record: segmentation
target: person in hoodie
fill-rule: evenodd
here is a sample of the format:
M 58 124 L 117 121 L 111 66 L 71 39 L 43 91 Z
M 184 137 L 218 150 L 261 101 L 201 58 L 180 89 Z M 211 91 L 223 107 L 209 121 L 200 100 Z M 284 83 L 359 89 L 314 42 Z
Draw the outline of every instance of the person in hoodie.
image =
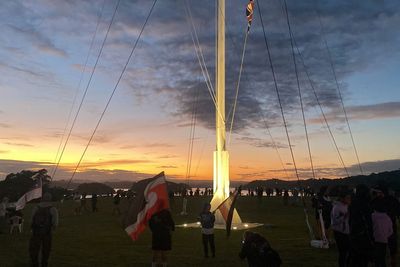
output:
M 32 222 L 31 224 L 32 234 L 29 245 L 29 249 L 32 267 L 39 267 L 39 254 L 41 250 L 41 267 L 47 267 L 51 249 L 52 239 L 52 233 L 58 225 L 58 212 L 56 208 L 52 206 L 52 195 L 48 192 L 43 194 L 41 202 L 33 208 L 32 213 Z
M 338 267 L 347 267 L 349 264 L 349 254 L 350 250 L 349 235 L 350 231 L 349 222 L 349 216 L 348 207 L 351 202 L 351 192 L 347 188 L 343 188 L 343 189 L 339 191 L 339 197 L 338 201 L 334 202 L 331 214 L 331 228 L 333 232 L 337 247 L 338 251 Z
M 386 252 L 388 244 L 389 238 L 393 233 L 393 227 L 392 222 L 390 218 L 387 213 L 387 207 L 383 201 L 379 201 L 374 204 L 374 211 L 372 214 L 373 234 L 375 243 L 374 244 L 374 259 L 375 267 L 386 267 L 386 262 L 385 260 L 386 256 Z

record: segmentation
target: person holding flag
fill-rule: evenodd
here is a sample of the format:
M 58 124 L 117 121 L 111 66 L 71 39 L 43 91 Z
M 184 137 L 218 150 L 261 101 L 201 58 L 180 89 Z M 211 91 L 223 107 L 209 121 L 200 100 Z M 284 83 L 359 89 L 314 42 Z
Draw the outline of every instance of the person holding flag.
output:
M 228 238 L 230 235 L 232 225 L 233 213 L 234 215 L 236 201 L 240 191 L 241 191 L 241 185 L 237 190 L 223 201 L 213 212 L 214 213 L 218 210 L 221 214 L 226 224 L 226 231 Z
M 131 204 L 125 217 L 123 222 L 125 230 L 130 237 L 135 241 L 139 238 L 139 236 L 145 229 L 148 224 L 153 234 L 152 239 L 153 258 L 152 263 L 153 267 L 160 263 L 164 267 L 168 266 L 167 265 L 166 251 L 171 250 L 171 232 L 176 228 L 170 212 L 170 209 L 168 193 L 164 172 L 162 172 L 152 178 L 143 180 L 137 183 L 136 194 L 136 198 Z
M 16 210 L 20 210 L 24 208 L 26 204 L 32 200 L 43 197 L 42 196 L 42 180 L 40 176 L 41 175 L 41 171 L 38 171 L 36 174 L 31 177 L 31 179 L 33 179 L 37 178 L 36 181 L 36 182 L 33 186 L 29 191 L 19 198 L 15 205 L 16 209 Z
M 163 267 L 167 267 L 167 256 L 166 252 L 172 249 L 172 241 L 171 231 L 175 231 L 175 224 L 170 213 L 169 209 L 163 209 L 152 216 L 149 222 L 149 226 L 152 233 L 152 246 L 153 254 L 152 263 L 152 267 L 156 267 L 159 263 Z

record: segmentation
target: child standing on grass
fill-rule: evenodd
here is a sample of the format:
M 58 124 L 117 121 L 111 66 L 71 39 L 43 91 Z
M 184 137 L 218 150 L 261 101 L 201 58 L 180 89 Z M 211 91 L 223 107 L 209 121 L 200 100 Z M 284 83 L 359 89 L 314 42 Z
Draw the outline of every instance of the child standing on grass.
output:
M 210 245 L 210 249 L 212 254 L 213 259 L 215 257 L 215 253 L 214 232 L 214 227 L 215 217 L 214 213 L 210 212 L 211 206 L 209 203 L 205 203 L 203 210 L 200 214 L 199 217 L 202 229 L 202 240 L 204 252 L 204 257 L 208 259 L 208 244 Z

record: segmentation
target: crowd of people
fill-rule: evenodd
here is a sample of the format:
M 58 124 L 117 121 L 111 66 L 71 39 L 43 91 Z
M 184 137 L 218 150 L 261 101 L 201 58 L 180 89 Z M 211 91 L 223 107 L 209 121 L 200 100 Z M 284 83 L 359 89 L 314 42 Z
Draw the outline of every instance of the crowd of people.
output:
M 325 240 L 338 249 L 338 267 L 367 267 L 372 263 L 374 267 L 397 266 L 397 220 L 400 216 L 400 204 L 398 200 L 383 182 L 371 188 L 364 185 L 358 185 L 355 189 L 337 185 L 335 188 L 321 187 L 318 193 L 312 197 L 312 204 L 315 209 L 315 215 L 318 226 L 320 238 Z M 48 259 L 51 251 L 52 235 L 58 224 L 58 212 L 51 202 L 51 197 L 50 193 L 44 193 L 41 202 L 35 205 L 32 212 L 31 223 L 32 233 L 29 244 L 29 253 L 31 260 L 31 266 L 47 266 Z M 152 266 L 167 266 L 167 251 L 172 250 L 172 232 L 175 226 L 170 210 L 162 210 L 152 216 L 148 224 L 149 228 L 152 232 L 152 247 L 153 253 Z M 281 265 L 281 260 L 277 251 L 272 248 L 267 240 L 258 233 L 247 231 L 243 234 L 242 245 L 239 255 L 240 259 L 246 259 L 250 267 L 267 266 L 272 267 Z M 215 213 L 211 211 L 210 203 L 205 203 L 203 208 L 198 217 L 201 227 L 201 241 L 205 258 L 216 257 L 216 244 L 214 234 Z M 72 197 L 77 203 L 75 210 L 76 215 L 88 210 L 86 193 Z M 0 232 L 5 229 L 8 199 L 4 197 L 0 205 Z M 120 206 L 122 194 L 118 193 L 113 196 L 113 207 L 112 214 L 121 215 Z M 97 194 L 92 194 L 91 201 L 91 212 L 97 212 Z M 291 190 L 290 199 L 305 195 L 302 190 Z M 283 189 L 281 195 L 285 206 L 289 198 L 289 190 Z M 262 189 L 258 188 L 255 196 L 262 196 Z M 390 254 L 390 264 L 386 265 L 387 255 Z
M 170 210 L 163 209 L 152 216 L 148 224 L 150 229 L 152 232 L 152 248 L 153 252 L 152 267 L 158 267 L 156 266 L 167 267 L 167 251 L 172 250 L 172 238 L 171 232 L 175 230 L 175 225 Z M 261 235 L 255 232 L 245 231 L 243 235 L 241 250 L 238 256 L 242 260 L 246 259 L 249 267 L 277 267 L 281 266 L 282 261 L 277 251 L 272 248 L 267 240 Z M 216 246 L 214 236 L 215 211 L 211 212 L 211 206 L 209 203 L 205 203 L 203 209 L 198 217 L 201 227 L 201 232 L 204 258 L 209 258 L 211 251 L 211 257 L 216 258 Z
M 379 267 L 386 266 L 386 255 L 388 249 L 390 256 L 390 266 L 397 266 L 396 256 L 398 251 L 397 238 L 397 220 L 400 215 L 400 204 L 397 198 L 391 194 L 389 190 L 383 183 L 372 188 L 362 185 L 358 185 L 354 190 L 350 190 L 346 187 L 339 188 L 335 194 L 336 200 L 332 202 L 332 197 L 327 187 L 321 187 L 319 192 L 313 200 L 313 205 L 316 212 L 316 218 L 326 234 L 325 238 L 332 243 L 336 244 L 338 252 L 338 267 L 350 266 L 361 267 L 367 267 L 369 263 L 374 263 L 374 266 Z M 331 239 L 332 232 L 334 239 Z

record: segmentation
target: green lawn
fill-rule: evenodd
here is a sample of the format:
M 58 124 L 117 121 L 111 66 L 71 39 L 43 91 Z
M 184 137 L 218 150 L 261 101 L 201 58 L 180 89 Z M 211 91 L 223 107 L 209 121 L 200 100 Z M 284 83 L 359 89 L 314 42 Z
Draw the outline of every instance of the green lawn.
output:
M 72 201 L 57 204 L 60 214 L 60 224 L 53 237 L 53 248 L 50 258 L 50 266 L 57 267 L 100 266 L 150 266 L 151 256 L 151 238 L 150 233 L 147 229 L 136 242 L 131 241 L 119 224 L 120 217 L 112 215 L 112 198 L 100 198 L 98 204 L 99 212 L 95 213 L 87 212 L 80 215 L 74 215 L 73 210 L 76 203 Z M 332 248 L 327 250 L 310 248 L 308 234 L 304 219 L 304 214 L 301 206 L 283 206 L 281 198 L 263 198 L 261 203 L 254 197 L 240 197 L 237 202 L 237 209 L 243 221 L 264 223 L 273 225 L 273 227 L 261 227 L 253 229 L 266 237 L 274 248 L 280 253 L 283 261 L 283 266 L 336 266 L 336 249 Z M 177 228 L 173 235 L 173 249 L 169 254 L 169 266 L 248 266 L 237 257 L 243 231 L 233 231 L 228 240 L 224 230 L 215 230 L 217 258 L 203 259 L 200 229 Z M 23 234 L 6 234 L 0 235 L 0 267 L 23 267 L 28 266 L 29 218 L 32 204 L 24 210 L 26 220 Z M 188 200 L 188 210 L 190 214 L 186 218 L 178 215 L 181 209 L 182 199 L 176 197 L 171 203 L 175 224 L 182 224 L 186 222 L 194 222 L 203 204 L 207 199 L 203 197 L 193 197 Z M 127 205 L 124 199 L 120 206 Z M 314 221 L 311 212 L 309 220 Z

